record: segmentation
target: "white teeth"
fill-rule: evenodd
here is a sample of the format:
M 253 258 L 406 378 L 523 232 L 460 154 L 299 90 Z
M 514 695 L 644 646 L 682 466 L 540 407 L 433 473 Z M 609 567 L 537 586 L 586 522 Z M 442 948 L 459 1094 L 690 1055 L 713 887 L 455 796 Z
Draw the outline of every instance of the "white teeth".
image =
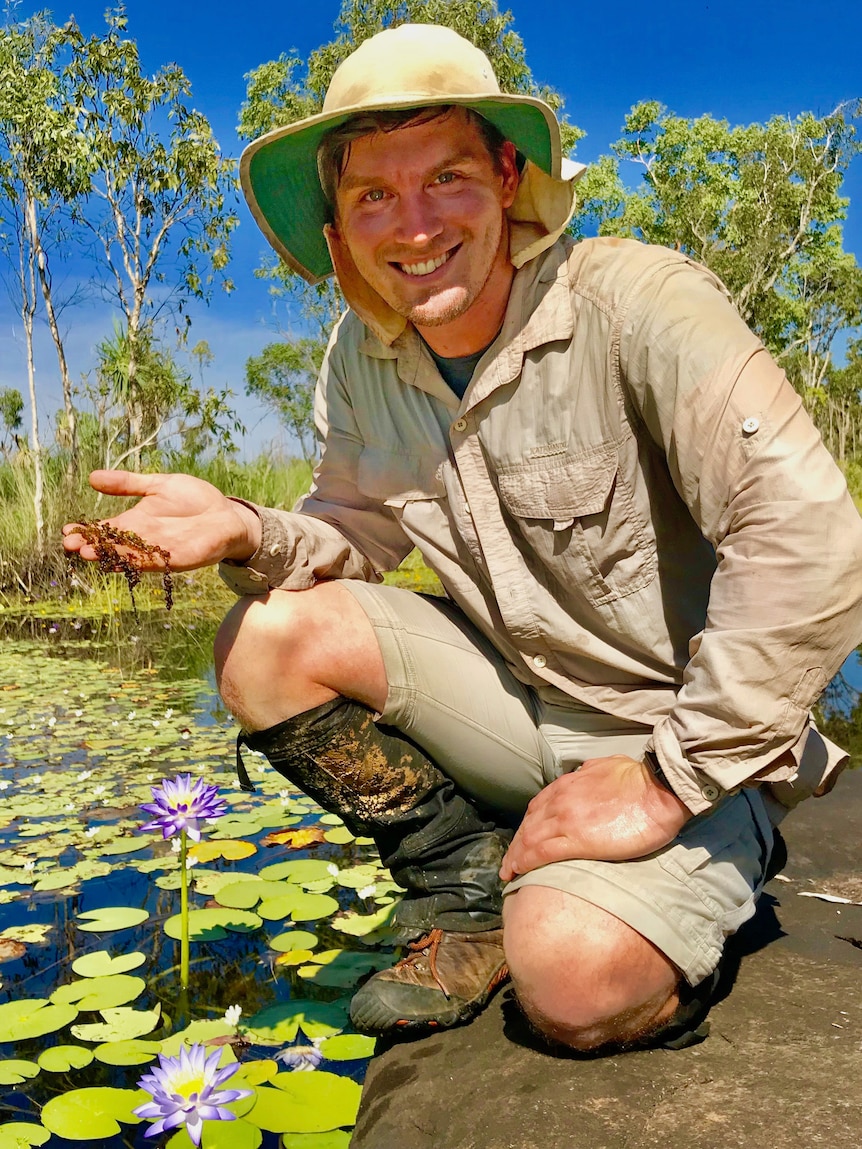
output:
M 436 259 L 414 264 L 405 264 L 403 263 L 399 265 L 402 271 L 410 275 L 417 276 L 423 276 L 429 274 L 447 262 L 450 257 L 451 252 L 447 252 Z

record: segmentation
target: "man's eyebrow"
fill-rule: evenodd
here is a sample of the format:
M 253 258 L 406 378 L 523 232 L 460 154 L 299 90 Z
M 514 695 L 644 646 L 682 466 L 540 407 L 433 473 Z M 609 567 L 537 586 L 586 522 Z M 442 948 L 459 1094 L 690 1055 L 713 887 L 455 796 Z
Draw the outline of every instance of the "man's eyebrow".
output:
M 383 179 L 371 173 L 345 174 L 339 181 L 338 185 L 339 191 L 349 191 L 375 184 L 379 182 L 386 183 Z M 473 162 L 477 162 L 479 158 L 473 151 L 461 151 L 445 157 L 440 163 L 436 164 L 428 170 L 437 173 Z

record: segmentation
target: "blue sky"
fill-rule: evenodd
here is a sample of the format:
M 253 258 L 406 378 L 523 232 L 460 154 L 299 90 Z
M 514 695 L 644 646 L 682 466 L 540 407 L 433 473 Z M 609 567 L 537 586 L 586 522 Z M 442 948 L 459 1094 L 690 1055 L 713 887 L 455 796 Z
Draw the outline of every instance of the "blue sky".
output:
M 577 149 L 578 159 L 588 162 L 608 150 L 632 104 L 654 98 L 684 117 L 708 113 L 740 124 L 810 110 L 823 115 L 842 101 L 862 95 L 859 45 L 862 40 L 862 5 L 852 0 L 709 0 L 667 0 L 655 5 L 618 0 L 613 5 L 560 3 L 549 0 L 513 0 L 508 4 L 535 77 L 557 89 L 565 98 L 568 117 L 588 133 Z M 152 72 L 165 62 L 176 61 L 191 79 L 194 105 L 209 117 L 225 154 L 238 156 L 241 146 L 234 131 L 245 92 L 244 73 L 284 51 L 294 50 L 303 58 L 315 47 L 332 38 L 338 0 L 281 0 L 229 5 L 220 0 L 128 0 L 129 34 L 138 40 L 144 67 Z M 237 408 L 253 431 L 248 446 L 279 440 L 278 429 L 242 396 L 244 360 L 276 336 L 267 291 L 251 274 L 266 246 L 243 205 L 231 273 L 238 286 L 234 294 L 193 310 L 192 340 L 207 339 L 216 357 L 206 382 L 231 387 L 238 396 Z M 75 376 L 92 367 L 94 345 L 111 331 L 111 312 L 103 305 L 91 304 L 66 312 L 68 349 Z M 23 346 L 8 298 L 0 295 L 0 386 L 25 386 Z M 862 163 L 857 161 L 844 187 L 851 200 L 844 244 L 862 260 Z M 74 14 L 86 35 L 101 31 L 107 0 L 67 0 L 51 6 L 58 22 Z M 51 348 L 44 331 L 40 337 L 38 370 L 48 410 L 59 394 Z M 22 0 L 17 13 L 22 19 L 45 6 Z

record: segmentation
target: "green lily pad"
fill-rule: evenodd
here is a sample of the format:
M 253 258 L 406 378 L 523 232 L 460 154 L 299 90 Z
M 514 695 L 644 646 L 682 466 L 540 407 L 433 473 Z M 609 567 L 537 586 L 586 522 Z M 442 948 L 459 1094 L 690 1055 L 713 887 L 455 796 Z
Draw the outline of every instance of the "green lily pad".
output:
M 173 1034 L 161 1043 L 162 1052 L 173 1057 L 178 1056 L 182 1046 L 197 1043 L 204 1043 L 211 1039 L 231 1035 L 235 1032 L 235 1027 L 229 1025 L 222 1019 L 201 1019 L 191 1023 L 186 1029 Z M 231 1061 L 237 1060 L 230 1046 L 225 1044 L 222 1049 L 224 1055 Z
M 339 908 L 339 904 L 335 898 L 325 894 L 312 894 L 302 892 L 295 898 L 291 913 L 293 922 L 305 922 L 317 920 L 332 916 Z
M 191 941 L 210 940 L 219 940 L 227 936 L 227 931 L 239 933 L 249 933 L 262 926 L 262 919 L 255 913 L 246 910 L 226 908 L 214 908 L 189 911 L 189 935 Z M 163 924 L 166 935 L 177 940 L 181 939 L 181 915 L 174 915 Z
M 281 1045 L 294 1041 L 300 1028 L 309 1039 L 331 1036 L 341 1031 L 347 1023 L 347 1006 L 338 1002 L 326 1003 L 300 999 L 294 999 L 289 1002 L 273 1005 L 252 1016 L 248 1021 L 247 1028 L 254 1033 L 257 1042 L 266 1045 Z
M 24 1149 L 28 1146 L 42 1146 L 50 1139 L 50 1132 L 42 1126 L 24 1122 L 13 1122 L 0 1126 L 0 1149 Z
M 339 885 L 348 888 L 359 889 L 374 884 L 381 874 L 380 868 L 370 864 L 363 864 L 339 870 L 336 880 Z
M 52 1133 L 71 1140 L 91 1141 L 111 1137 L 120 1131 L 120 1122 L 128 1124 L 139 1124 L 141 1120 L 131 1110 L 150 1099 L 150 1095 L 141 1090 L 124 1089 L 105 1087 L 89 1087 L 70 1091 L 52 1098 L 44 1105 L 41 1115 L 44 1126 Z
M 271 939 L 268 944 L 274 950 L 278 952 L 286 952 L 299 949 L 312 950 L 317 947 L 318 941 L 316 935 L 308 931 L 298 930 L 293 930 L 282 933 Z
M 260 1129 L 242 1119 L 232 1121 L 205 1121 L 203 1125 L 201 1149 L 258 1149 L 262 1141 L 262 1133 Z M 183 1128 L 167 1142 L 165 1149 L 194 1149 L 194 1145 L 186 1130 Z
M 146 960 L 146 956 L 141 953 L 111 956 L 107 950 L 99 950 L 84 955 L 76 959 L 72 964 L 73 971 L 83 977 L 93 978 L 125 973 L 141 966 Z
M 330 962 L 323 964 L 310 964 L 301 966 L 298 970 L 299 975 L 317 985 L 344 988 L 352 987 L 363 977 L 374 970 L 385 968 L 393 963 L 391 955 L 376 953 L 365 954 L 349 951 L 343 951 Z
M 104 1022 L 71 1026 L 72 1035 L 79 1039 L 96 1043 L 103 1043 L 125 1041 L 141 1037 L 153 1031 L 161 1020 L 161 1005 L 157 1004 L 153 1010 L 140 1011 L 125 1007 L 106 1009 L 101 1011 Z
M 7 927 L 0 933 L 0 937 L 8 938 L 20 941 L 26 944 L 42 944 L 53 927 L 49 925 L 37 924 Z
M 141 924 L 149 918 L 149 912 L 145 910 L 131 907 L 110 907 L 88 911 L 78 915 L 78 929 L 87 932 L 108 932 L 131 927 Z
M 337 815 L 333 813 L 326 813 L 321 816 L 319 820 L 322 824 L 334 826 L 340 826 L 344 824 L 342 819 Z
M 79 875 L 72 869 L 59 869 L 50 872 L 39 878 L 33 887 L 36 892 L 73 888 L 80 880 Z
M 99 853 L 103 856 L 115 856 L 137 852 L 151 846 L 154 840 L 150 838 L 142 838 L 122 837 L 112 842 L 99 845 Z
M 263 900 L 257 908 L 257 912 L 264 921 L 280 921 L 290 916 L 293 912 L 297 904 L 301 904 L 300 899 L 309 896 L 295 886 L 296 894 Z
M 260 878 L 254 877 L 232 882 L 221 887 L 216 898 L 223 907 L 242 909 L 251 909 L 259 902 L 264 893 L 264 881 Z
M 221 889 L 228 885 L 236 884 L 236 879 L 234 873 L 204 870 L 195 870 L 192 872 L 194 888 L 196 892 L 210 896 L 217 897 Z
M 334 929 L 351 935 L 360 937 L 372 933 L 388 923 L 394 910 L 394 903 L 382 907 L 373 913 L 369 914 L 360 914 L 351 912 L 339 915 L 332 920 L 331 924 Z
M 265 867 L 260 872 L 260 876 L 268 881 L 283 880 L 302 885 L 307 881 L 318 881 L 330 876 L 328 866 L 332 864 L 322 859 L 294 859 Z
M 26 1080 L 36 1077 L 40 1071 L 40 1065 L 28 1060 L 11 1060 L 0 1061 L 0 1085 L 7 1086 L 19 1084 Z
M 338 1061 L 345 1061 L 369 1058 L 373 1055 L 376 1044 L 376 1038 L 358 1034 L 339 1034 L 324 1040 L 319 1047 L 320 1051 L 327 1060 Z
M 93 1061 L 93 1052 L 81 1046 L 67 1045 L 62 1045 L 47 1049 L 39 1056 L 38 1061 L 40 1068 L 48 1072 L 57 1073 L 64 1072 L 85 1067 Z
M 361 1092 L 360 1086 L 350 1079 L 323 1071 L 309 1073 L 282 1073 L 271 1082 L 274 1087 L 262 1086 L 257 1089 L 257 1102 L 245 1119 L 263 1130 L 279 1133 L 307 1133 L 324 1132 L 355 1123 Z
M 350 1142 L 352 1136 L 350 1132 L 341 1130 L 336 1130 L 322 1133 L 283 1135 L 281 1142 L 282 1149 L 349 1149 Z
M 84 978 L 69 985 L 62 986 L 55 990 L 50 999 L 56 1005 L 76 1004 L 80 1011 L 104 1010 L 118 1007 L 136 999 L 146 989 L 146 983 L 142 978 L 124 974 L 117 974 L 101 977 Z
M 96 1059 L 104 1064 L 116 1066 L 125 1066 L 145 1064 L 155 1059 L 162 1047 L 160 1042 L 135 1039 L 120 1041 L 110 1042 L 99 1045 L 93 1052 Z
M 25 999 L 13 1001 L 0 1005 L 0 1043 L 27 1040 L 57 1031 L 67 1024 L 77 1016 L 78 1010 L 73 1004 L 52 1004 L 46 999 Z

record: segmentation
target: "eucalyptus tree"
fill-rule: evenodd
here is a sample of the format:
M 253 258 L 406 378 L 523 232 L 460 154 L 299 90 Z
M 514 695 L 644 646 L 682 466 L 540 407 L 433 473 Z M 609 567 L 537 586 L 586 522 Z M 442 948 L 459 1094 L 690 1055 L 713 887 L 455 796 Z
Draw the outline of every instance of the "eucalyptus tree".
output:
M 79 131 L 86 150 L 87 190 L 76 211 L 77 222 L 95 239 L 105 270 L 101 284 L 121 312 L 128 363 L 127 379 L 133 462 L 137 462 L 145 433 L 142 389 L 137 369 L 147 340 L 154 340 L 157 320 L 182 314 L 190 298 L 207 299 L 216 280 L 229 292 L 233 286 L 226 274 L 231 233 L 238 222 L 233 206 L 236 192 L 235 164 L 222 156 L 207 119 L 190 105 L 190 82 L 178 65 L 169 63 L 150 77 L 143 72 L 136 42 L 125 35 L 127 22 L 123 9 L 106 13 L 107 32 L 76 42 L 65 75 L 70 99 L 77 110 Z
M 246 364 L 246 392 L 274 411 L 280 421 L 295 438 L 305 462 L 312 463 L 316 453 L 313 417 L 313 392 L 316 378 L 321 366 L 324 347 L 318 339 L 301 338 L 290 342 L 272 343 L 265 346 L 259 355 L 249 358 Z
M 328 85 L 337 67 L 361 42 L 386 28 L 406 23 L 432 23 L 450 27 L 479 47 L 488 56 L 503 91 L 537 96 L 547 101 L 562 118 L 563 154 L 567 154 L 585 134 L 562 117 L 563 99 L 553 90 L 536 82 L 527 63 L 523 40 L 513 27 L 511 12 L 499 12 L 494 0 L 344 0 L 334 27 L 335 38 L 312 51 L 306 64 L 295 54 L 283 54 L 246 74 L 247 94 L 241 109 L 238 130 L 240 137 L 251 140 L 274 128 L 289 124 L 320 111 Z M 311 340 L 318 363 L 322 356 L 331 328 L 345 305 L 333 278 L 313 286 L 306 284 L 278 258 L 267 255 L 255 275 L 269 281 L 272 296 L 286 303 L 289 323 L 281 328 L 288 346 L 293 347 L 292 362 L 307 365 Z M 275 407 L 284 400 L 275 398 L 276 388 L 286 385 L 275 378 L 287 369 L 292 404 L 299 402 L 303 386 L 308 394 L 302 401 L 308 407 L 315 380 L 304 365 L 300 371 L 274 362 L 274 354 L 268 347 L 258 360 L 248 360 L 247 381 L 254 378 L 257 396 L 264 397 L 267 390 Z M 306 333 L 299 341 L 286 332 L 294 329 L 296 316 Z M 306 443 L 300 438 L 300 447 L 306 454 Z M 289 424 L 293 418 L 280 409 Z M 262 372 L 270 376 L 266 384 Z
M 27 370 L 30 413 L 30 455 L 34 471 L 34 507 L 37 551 L 41 556 L 44 546 L 43 497 L 44 485 L 34 346 L 34 325 L 41 300 L 56 349 L 63 396 L 65 431 L 70 448 L 70 467 L 74 467 L 77 450 L 76 421 L 73 390 L 61 334 L 51 272 L 51 254 L 63 236 L 64 221 L 68 224 L 69 205 L 82 190 L 81 143 L 77 134 L 75 110 L 65 101 L 61 79 L 62 57 L 75 33 L 72 25 L 60 29 L 41 14 L 25 22 L 0 28 L 0 215 L 3 221 L 1 241 L 6 254 L 7 284 L 22 322 Z
M 682 250 L 713 270 L 724 281 L 744 319 L 755 329 L 783 365 L 815 415 L 822 405 L 822 389 L 831 380 L 832 346 L 837 335 L 862 323 L 862 275 L 853 256 L 843 250 L 842 227 L 849 201 L 841 194 L 845 172 L 861 149 L 857 134 L 860 104 L 845 105 L 820 118 L 808 112 L 793 118 L 776 116 L 764 123 L 733 127 L 708 115 L 689 120 L 671 114 L 655 101 L 637 105 L 626 119 L 622 136 L 580 182 L 581 206 L 575 231 L 628 236 Z M 640 173 L 640 183 L 633 189 L 624 185 L 623 170 Z

